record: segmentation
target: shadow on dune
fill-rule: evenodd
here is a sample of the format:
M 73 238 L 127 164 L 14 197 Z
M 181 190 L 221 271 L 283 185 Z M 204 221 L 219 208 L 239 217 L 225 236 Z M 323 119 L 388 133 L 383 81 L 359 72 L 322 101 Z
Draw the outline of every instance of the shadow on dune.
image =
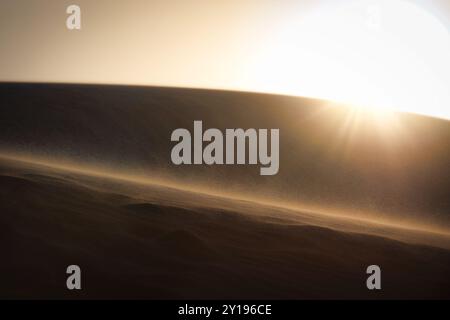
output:
M 449 175 L 448 164 L 450 160 L 450 127 L 448 121 L 410 114 L 395 113 L 393 122 L 326 101 L 265 94 L 172 88 L 96 85 L 0 83 L 0 150 L 35 154 L 54 159 L 68 159 L 80 164 L 111 167 L 119 172 L 130 170 L 138 175 L 149 173 L 174 180 L 188 187 L 198 184 L 208 189 L 295 204 L 362 214 L 373 214 L 376 218 L 395 219 L 405 222 L 416 222 L 450 229 Z M 259 166 L 222 166 L 218 165 L 174 166 L 169 159 L 173 144 L 170 140 L 171 132 L 177 128 L 192 129 L 194 120 L 202 120 L 205 128 L 217 128 L 223 131 L 227 128 L 280 128 L 280 170 L 276 176 L 259 176 Z
M 291 224 L 282 220 L 266 221 L 249 216 L 242 212 L 203 208 L 188 208 L 141 202 L 135 199 L 98 191 L 42 175 L 20 176 L 0 175 L 1 216 L 0 249 L 3 256 L 0 266 L 1 282 L 0 297 L 5 298 L 230 298 L 288 298 L 292 299 L 313 298 L 450 298 L 450 252 L 442 249 L 408 244 L 379 237 L 337 231 L 316 226 Z M 383 291 L 370 293 L 365 286 L 365 268 L 371 264 L 381 264 L 383 275 Z M 65 289 L 65 268 L 71 264 L 79 264 L 83 273 L 83 291 L 71 292 Z
M 387 125 L 361 111 L 356 122 L 354 110 L 324 101 L 274 95 L 191 89 L 123 86 L 0 83 L 0 298 L 206 298 L 294 299 L 361 298 L 450 298 L 450 249 L 450 238 L 446 235 L 355 219 L 317 215 L 268 205 L 256 201 L 267 199 L 277 203 L 304 206 L 378 219 L 440 228 L 447 231 L 450 225 L 449 169 L 450 127 L 447 121 L 408 114 L 394 114 L 395 121 Z M 175 166 L 170 162 L 171 134 L 175 128 L 192 129 L 193 120 L 202 120 L 205 128 L 280 128 L 280 172 L 274 176 L 260 176 L 258 166 Z M 110 177 L 71 171 L 32 161 L 41 157 L 61 164 L 66 160 L 78 167 L 104 168 L 105 172 L 126 173 L 173 181 L 185 187 L 179 189 L 168 186 L 139 184 Z M 366 268 L 374 263 L 382 267 L 382 290 L 374 292 L 366 289 Z M 66 290 L 66 267 L 73 263 L 82 268 L 82 291 Z M 197 185 L 219 193 L 245 195 L 254 202 L 194 192 Z M 23 162 L 2 156 L 23 154 L 30 157 Z

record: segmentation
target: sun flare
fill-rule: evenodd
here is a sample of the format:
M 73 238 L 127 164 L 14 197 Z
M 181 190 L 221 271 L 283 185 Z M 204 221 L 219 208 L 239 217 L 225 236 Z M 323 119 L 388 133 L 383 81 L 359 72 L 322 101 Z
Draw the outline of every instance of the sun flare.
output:
M 391 1 L 357 1 L 341 3 L 331 2 L 301 16 L 295 10 L 275 34 L 269 40 L 271 49 L 264 51 L 253 61 L 250 80 L 258 91 L 282 93 L 326 99 L 368 107 L 377 110 L 397 110 L 450 119 L 450 39 L 448 29 L 433 15 L 423 8 L 406 1 Z

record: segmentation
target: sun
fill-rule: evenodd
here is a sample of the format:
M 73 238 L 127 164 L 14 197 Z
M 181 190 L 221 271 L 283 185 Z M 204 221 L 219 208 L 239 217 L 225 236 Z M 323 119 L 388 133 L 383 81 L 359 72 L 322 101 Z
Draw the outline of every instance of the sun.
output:
M 262 51 L 251 63 L 249 83 L 253 90 L 289 94 L 326 99 L 362 106 L 376 110 L 397 110 L 450 119 L 450 40 L 449 31 L 440 20 L 424 8 L 409 2 L 398 0 L 363 1 L 359 0 L 342 2 L 330 1 L 308 13 L 293 12 L 274 34 L 267 37 L 266 44 L 271 49 Z

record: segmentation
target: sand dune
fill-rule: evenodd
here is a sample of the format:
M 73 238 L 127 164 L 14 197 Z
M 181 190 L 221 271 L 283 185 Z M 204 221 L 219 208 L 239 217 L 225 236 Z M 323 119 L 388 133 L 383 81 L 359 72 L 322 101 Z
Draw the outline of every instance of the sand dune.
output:
M 327 298 L 450 298 L 450 204 L 449 199 L 450 127 L 447 121 L 408 114 L 396 114 L 386 123 L 367 112 L 318 100 L 271 95 L 205 90 L 119 86 L 38 84 L 4 84 L 0 85 L 0 270 L 0 298 L 252 298 L 298 299 Z M 189 128 L 195 120 L 202 120 L 205 126 L 219 128 L 280 128 L 280 172 L 274 176 L 259 176 L 259 166 L 175 166 L 170 163 L 171 133 L 175 128 Z M 74 292 L 65 289 L 66 267 L 72 264 L 81 265 L 83 277 L 83 290 Z M 366 287 L 366 267 L 372 263 L 382 267 L 382 291 L 369 291 Z
M 339 230 L 334 228 L 309 224 L 305 213 L 305 221 L 289 219 L 285 212 L 272 208 L 265 208 L 249 202 L 241 204 L 228 200 L 228 206 L 236 209 L 225 209 L 220 199 L 203 200 L 205 196 L 176 190 L 176 201 L 170 202 L 164 198 L 173 198 L 173 190 L 96 177 L 97 186 L 87 187 L 89 177 L 33 164 L 2 160 L 0 164 L 1 230 L 0 250 L 4 253 L 0 269 L 2 286 L 0 292 L 1 298 L 273 298 L 450 298 L 450 250 L 400 241 L 384 237 Z M 75 263 L 82 266 L 84 290 L 74 294 L 65 289 L 65 266 Z M 383 291 L 370 293 L 365 287 L 365 268 L 373 262 L 383 267 Z M 135 198 L 114 192 L 114 183 L 126 186 L 127 190 L 147 190 L 147 196 Z M 407 238 L 415 238 L 413 231 L 396 230 Z
M 0 151 L 29 154 L 59 161 L 70 160 L 78 164 L 94 165 L 115 172 L 128 172 L 138 176 L 148 176 L 170 180 L 191 187 L 196 186 L 225 193 L 242 195 L 357 216 L 421 224 L 450 229 L 450 204 L 449 199 L 450 127 L 447 121 L 409 114 L 398 113 L 389 120 L 325 101 L 263 94 L 170 88 L 118 86 L 38 84 L 5 84 L 0 84 Z M 174 166 L 170 161 L 170 152 L 173 144 L 170 140 L 171 132 L 177 128 L 191 128 L 194 120 L 202 120 L 205 127 L 226 128 L 280 128 L 280 171 L 276 176 L 259 176 L 259 166 L 206 166 Z

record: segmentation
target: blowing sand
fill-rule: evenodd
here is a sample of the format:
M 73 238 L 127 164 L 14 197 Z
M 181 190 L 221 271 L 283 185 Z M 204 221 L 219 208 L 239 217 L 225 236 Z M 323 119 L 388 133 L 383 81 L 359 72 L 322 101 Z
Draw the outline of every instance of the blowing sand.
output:
M 449 238 L 445 235 L 331 217 L 310 212 L 302 212 L 241 200 L 225 198 L 158 185 L 135 183 L 123 180 L 84 174 L 46 166 L 3 158 L 0 162 L 0 249 L 3 256 L 0 265 L 1 283 L 0 298 L 198 298 L 209 299 L 272 298 L 276 299 L 333 298 L 450 298 L 450 263 Z M 83 291 L 71 292 L 65 288 L 65 268 L 72 263 L 82 267 Z M 382 269 L 382 290 L 374 292 L 367 290 L 365 269 L 370 264 L 379 264 Z

